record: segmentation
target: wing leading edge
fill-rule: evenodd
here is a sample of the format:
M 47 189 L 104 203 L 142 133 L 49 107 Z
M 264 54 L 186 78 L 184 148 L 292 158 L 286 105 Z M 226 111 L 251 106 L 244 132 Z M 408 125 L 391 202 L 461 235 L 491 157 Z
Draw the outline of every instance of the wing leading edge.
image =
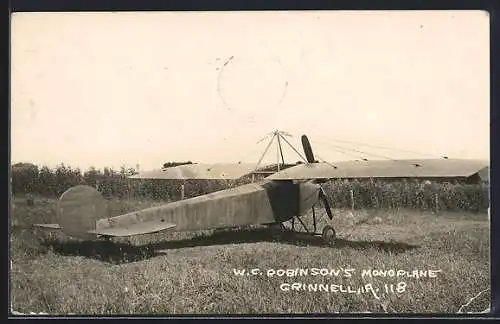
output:
M 329 163 L 311 163 L 298 165 L 266 177 L 270 180 L 297 180 L 320 179 L 353 178 L 434 178 L 457 177 L 469 177 L 489 166 L 488 161 L 478 160 L 454 159 L 422 159 L 418 160 L 383 160 L 361 161 L 345 161 Z
M 159 170 L 146 171 L 130 177 L 132 179 L 166 179 L 173 180 L 177 179 L 182 180 L 194 179 L 205 180 L 233 180 L 238 179 L 253 172 L 256 166 L 255 164 L 245 163 L 236 163 L 234 164 L 189 164 L 166 168 Z

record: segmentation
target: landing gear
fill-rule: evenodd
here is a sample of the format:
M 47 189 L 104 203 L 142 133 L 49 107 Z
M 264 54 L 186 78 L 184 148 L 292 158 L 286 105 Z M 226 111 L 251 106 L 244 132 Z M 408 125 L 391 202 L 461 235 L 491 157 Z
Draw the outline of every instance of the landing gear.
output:
M 312 210 L 313 224 L 313 229 L 311 230 L 307 227 L 300 217 L 299 215 L 295 217 L 290 220 L 291 224 L 291 231 L 297 233 L 295 226 L 295 219 L 297 219 L 307 233 L 302 233 L 304 234 L 314 236 L 321 236 L 324 242 L 331 246 L 335 245 L 336 237 L 336 232 L 334 228 L 330 225 L 325 225 L 323 228 L 321 233 L 317 233 L 317 223 L 316 214 L 314 206 Z
M 328 244 L 333 246 L 335 243 L 336 237 L 336 233 L 333 227 L 329 225 L 327 225 L 323 228 L 322 233 L 322 237 L 324 241 Z
M 277 233 L 283 231 L 283 227 L 282 223 L 273 223 L 266 226 L 268 227 L 268 228 L 271 232 L 272 233 Z

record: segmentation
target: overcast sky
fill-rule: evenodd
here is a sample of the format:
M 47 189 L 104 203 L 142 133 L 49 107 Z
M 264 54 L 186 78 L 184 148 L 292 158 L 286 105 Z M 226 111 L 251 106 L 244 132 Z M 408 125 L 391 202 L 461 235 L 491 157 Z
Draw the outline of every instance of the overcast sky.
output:
M 489 19 L 487 13 L 478 11 L 404 12 L 312 12 L 45 13 L 15 13 L 12 19 L 12 65 L 11 148 L 12 160 L 52 166 L 61 163 L 81 168 L 140 164 L 142 170 L 160 167 L 165 161 L 228 162 L 244 161 L 257 162 L 267 142 L 255 143 L 273 129 L 288 131 L 295 136 L 288 139 L 296 146 L 302 133 L 308 134 L 315 151 L 321 158 L 333 161 L 366 156 L 410 157 L 404 150 L 412 150 L 411 157 L 427 157 L 438 155 L 463 158 L 489 158 Z M 275 161 L 277 152 L 274 147 L 264 160 Z M 288 149 L 284 158 L 295 162 L 298 158 Z M 345 147 L 358 150 L 347 155 Z M 376 149 L 372 146 L 389 147 L 393 150 Z M 360 144 L 341 142 L 336 140 L 352 141 Z

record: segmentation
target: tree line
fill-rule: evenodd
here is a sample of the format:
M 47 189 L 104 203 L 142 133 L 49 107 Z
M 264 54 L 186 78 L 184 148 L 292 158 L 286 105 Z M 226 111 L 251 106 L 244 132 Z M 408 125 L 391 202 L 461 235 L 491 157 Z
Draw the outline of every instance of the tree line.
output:
M 19 163 L 12 166 L 11 171 L 11 186 L 13 195 L 22 195 L 29 194 L 52 198 L 59 197 L 64 191 L 73 186 L 80 184 L 90 185 L 100 191 L 105 198 L 139 199 L 150 199 L 160 201 L 174 201 L 181 198 L 181 185 L 184 185 L 185 198 L 188 198 L 232 187 L 251 182 L 251 177 L 244 177 L 236 181 L 224 180 L 161 180 L 129 179 L 128 177 L 138 173 L 134 168 L 121 167 L 118 171 L 111 168 L 96 169 L 92 167 L 85 171 L 62 164 L 52 169 L 46 166 L 39 167 L 33 164 L 25 163 Z M 412 208 L 417 209 L 482 212 L 486 211 L 489 205 L 489 188 L 482 184 L 462 184 L 464 183 L 409 181 L 405 180 L 388 182 L 380 180 L 364 181 L 360 180 L 346 181 L 341 179 L 322 184 L 333 208 L 353 208 L 357 209 L 366 208 Z M 193 163 L 189 162 L 166 162 L 164 167 Z

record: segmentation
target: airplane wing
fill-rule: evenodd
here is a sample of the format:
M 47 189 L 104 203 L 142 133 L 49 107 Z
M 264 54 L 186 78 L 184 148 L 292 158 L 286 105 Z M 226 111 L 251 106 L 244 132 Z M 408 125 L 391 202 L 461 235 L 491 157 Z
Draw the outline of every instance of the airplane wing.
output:
M 480 160 L 454 159 L 421 159 L 417 160 L 382 160 L 360 161 L 346 161 L 327 163 L 311 163 L 298 165 L 276 173 L 265 178 L 271 180 L 298 180 L 321 179 L 350 178 L 432 178 L 455 177 L 468 177 L 488 167 L 490 163 Z
M 256 164 L 245 163 L 245 164 L 236 163 L 234 164 L 189 164 L 166 168 L 160 170 L 146 171 L 130 177 L 128 178 L 135 179 L 181 179 L 220 180 L 231 180 L 238 179 L 253 172 L 255 170 Z

